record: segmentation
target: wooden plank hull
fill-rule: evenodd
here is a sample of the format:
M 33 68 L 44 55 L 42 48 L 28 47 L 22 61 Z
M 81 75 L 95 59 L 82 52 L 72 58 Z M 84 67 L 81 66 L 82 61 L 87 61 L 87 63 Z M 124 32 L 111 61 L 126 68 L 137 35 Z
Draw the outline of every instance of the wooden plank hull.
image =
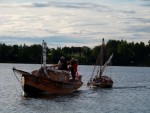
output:
M 108 83 L 110 82 L 106 83 L 98 82 L 100 83 L 94 82 L 93 81 L 93 85 L 98 86 L 96 87 L 107 88 L 112 88 L 113 84 L 113 82 Z
M 29 93 L 46 92 L 56 94 L 71 93 L 75 91 L 82 86 L 83 82 L 82 84 L 82 81 L 78 80 L 80 81 L 73 81 L 75 82 L 69 81 L 70 82 L 57 81 L 51 80 L 51 79 L 46 77 L 40 76 L 29 75 L 23 74 L 22 76 L 24 80 L 23 79 L 24 83 L 23 81 L 24 92 Z
M 113 84 L 113 81 L 111 80 L 112 79 L 106 76 L 102 76 L 99 78 L 95 78 L 91 81 L 89 81 L 87 85 L 98 86 L 96 87 L 107 88 L 112 88 Z

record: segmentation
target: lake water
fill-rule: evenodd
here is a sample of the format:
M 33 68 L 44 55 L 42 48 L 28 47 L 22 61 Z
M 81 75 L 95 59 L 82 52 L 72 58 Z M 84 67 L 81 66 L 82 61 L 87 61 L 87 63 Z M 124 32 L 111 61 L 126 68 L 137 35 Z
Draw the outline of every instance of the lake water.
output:
M 78 66 L 79 73 L 83 75 L 82 79 L 84 83 L 82 87 L 76 92 L 72 94 L 60 95 L 45 95 L 37 97 L 22 97 L 22 90 L 11 68 L 14 67 L 28 71 L 32 71 L 34 69 L 38 69 L 41 65 L 25 64 L 0 64 L 0 113 L 150 113 L 150 67 L 111 67 L 111 71 L 112 75 L 111 76 L 114 82 L 113 88 L 109 89 L 93 88 L 86 87 L 86 84 L 92 73 L 93 66 Z

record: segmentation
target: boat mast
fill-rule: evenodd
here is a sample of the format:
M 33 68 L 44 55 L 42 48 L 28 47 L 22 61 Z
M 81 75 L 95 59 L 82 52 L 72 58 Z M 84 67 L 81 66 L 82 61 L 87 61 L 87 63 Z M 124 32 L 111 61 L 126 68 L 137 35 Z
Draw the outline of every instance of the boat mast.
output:
M 47 61 L 46 53 L 47 43 L 43 40 L 42 46 L 43 48 L 43 67 L 46 68 L 46 59 Z
M 103 72 L 102 71 L 103 62 L 104 58 L 104 49 L 103 51 L 104 47 L 104 39 L 103 37 L 102 42 L 100 54 L 100 70 L 99 77 L 101 77 Z
M 43 63 L 44 71 L 45 75 L 49 78 L 46 68 L 46 59 L 47 61 L 46 53 L 47 43 L 43 40 L 42 46 L 43 48 Z

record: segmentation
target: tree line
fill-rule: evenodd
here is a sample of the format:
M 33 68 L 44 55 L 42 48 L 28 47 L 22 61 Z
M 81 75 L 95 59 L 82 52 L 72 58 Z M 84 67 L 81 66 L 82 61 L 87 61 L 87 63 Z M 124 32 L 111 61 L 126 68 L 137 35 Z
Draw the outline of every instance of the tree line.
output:
M 106 47 L 106 53 L 105 51 L 106 60 L 113 52 L 114 54 L 114 58 L 113 56 L 112 64 L 116 66 L 150 66 L 150 40 L 148 41 L 148 45 L 145 45 L 143 42 L 137 43 L 132 42 L 128 43 L 127 41 L 123 40 L 109 40 L 106 44 L 105 49 Z M 42 61 L 42 46 L 38 44 L 30 45 L 32 46 L 22 45 L 7 45 L 3 43 L 0 43 L 0 63 L 39 63 L 39 65 Z M 56 63 L 57 63 L 61 56 L 63 56 L 68 60 L 72 59 L 70 58 L 74 58 L 78 59 L 79 63 L 79 64 L 90 65 L 94 65 L 96 61 L 97 57 L 100 52 L 100 49 L 101 45 L 97 46 L 93 47 L 95 48 L 90 48 L 86 46 L 82 47 L 67 47 L 47 48 L 47 63 L 51 64 Z

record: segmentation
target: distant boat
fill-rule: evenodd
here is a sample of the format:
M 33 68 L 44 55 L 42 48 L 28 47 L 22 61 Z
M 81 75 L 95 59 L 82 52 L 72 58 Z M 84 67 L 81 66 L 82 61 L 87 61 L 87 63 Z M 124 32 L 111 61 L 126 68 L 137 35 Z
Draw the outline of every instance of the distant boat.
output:
M 83 82 L 81 81 L 82 77 L 81 75 L 78 76 L 78 80 L 74 81 L 71 80 L 70 77 L 71 76 L 69 71 L 61 70 L 56 69 L 51 66 L 46 66 L 46 50 L 47 46 L 46 42 L 43 41 L 42 45 L 43 47 L 43 64 L 40 69 L 36 70 L 34 70 L 30 73 L 31 72 L 28 72 L 14 68 L 13 69 L 14 73 L 16 72 L 21 74 L 21 84 L 24 92 L 28 94 L 34 94 L 38 93 L 47 92 L 53 94 L 59 94 L 72 93 L 82 86 Z
M 101 50 L 97 58 L 97 62 L 95 62 L 99 64 L 96 64 L 93 70 L 93 72 L 91 77 L 87 84 L 89 86 L 95 86 L 103 88 L 111 88 L 113 86 L 113 82 L 111 78 L 105 75 L 104 76 L 104 72 L 108 64 L 111 64 L 111 59 L 112 61 L 113 54 L 111 54 L 111 55 L 107 61 L 106 60 L 105 64 L 103 64 L 104 58 L 104 51 L 105 43 L 104 45 L 104 40 L 103 38 L 102 43 Z M 95 71 L 97 73 L 94 77 Z M 97 70 L 96 69 L 96 67 L 98 67 Z

